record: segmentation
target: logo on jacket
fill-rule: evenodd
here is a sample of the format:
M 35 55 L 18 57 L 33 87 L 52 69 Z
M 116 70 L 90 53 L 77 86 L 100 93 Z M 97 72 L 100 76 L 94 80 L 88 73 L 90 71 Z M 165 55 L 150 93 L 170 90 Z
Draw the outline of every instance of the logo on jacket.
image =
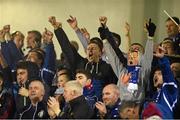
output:
M 38 113 L 38 117 L 41 118 L 44 116 L 44 110 L 42 110 Z

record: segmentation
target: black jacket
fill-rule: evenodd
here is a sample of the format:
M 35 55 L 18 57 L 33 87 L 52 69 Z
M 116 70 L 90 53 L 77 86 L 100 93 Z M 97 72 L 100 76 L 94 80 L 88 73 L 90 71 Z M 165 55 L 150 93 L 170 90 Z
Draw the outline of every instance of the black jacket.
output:
M 93 111 L 85 99 L 86 98 L 82 95 L 83 96 L 80 96 L 70 101 L 59 114 L 58 118 L 67 119 L 74 119 L 72 118 L 79 119 L 89 119 L 93 117 L 94 113 Z
M 19 115 L 20 116 L 15 117 L 21 119 L 48 119 L 49 117 L 47 110 L 47 105 L 43 102 L 42 101 L 40 102 L 35 106 L 32 105 L 32 104 L 25 106 Z
M 92 74 L 93 79 L 100 80 L 103 88 L 106 84 L 112 83 L 117 83 L 118 79 L 112 69 L 110 65 L 105 62 L 106 61 L 101 60 L 97 63 L 89 63 L 87 59 L 82 57 L 71 45 L 68 38 L 65 33 L 63 29 L 61 28 L 57 28 L 59 29 L 55 30 L 55 34 L 60 45 L 63 53 L 65 54 L 71 67 L 71 69 L 75 74 L 76 69 L 85 69 L 91 72 Z M 93 68 L 95 69 L 92 69 Z

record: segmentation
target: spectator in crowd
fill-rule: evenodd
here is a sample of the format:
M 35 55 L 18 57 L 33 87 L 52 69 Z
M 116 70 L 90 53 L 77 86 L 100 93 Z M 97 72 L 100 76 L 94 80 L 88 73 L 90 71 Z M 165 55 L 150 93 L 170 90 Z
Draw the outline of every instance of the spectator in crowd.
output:
M 171 64 L 171 69 L 175 78 L 175 79 L 177 83 L 179 92 L 180 92 L 180 88 L 179 90 L 180 86 L 180 57 L 176 56 L 177 57 L 170 56 L 172 57 L 169 57 Z M 174 119 L 176 119 L 180 118 L 180 113 L 179 115 L 180 109 L 180 95 L 177 102 L 176 106 L 175 104 L 174 113 Z
M 12 39 L 16 45 L 17 49 L 19 49 L 23 55 L 25 53 L 23 53 L 24 39 L 25 37 L 23 33 L 19 31 L 15 31 L 15 32 L 11 34 L 12 38 Z
M 178 54 L 179 56 L 180 52 L 180 45 L 179 47 L 180 43 L 180 39 L 179 26 L 177 26 L 169 17 L 166 21 L 166 31 L 169 39 L 171 39 L 175 44 L 174 43 L 175 47 L 174 46 L 176 54 Z M 178 17 L 172 17 L 177 24 L 180 24 L 180 21 Z
M 161 44 L 161 45 L 165 50 L 165 54 L 170 55 L 171 56 L 177 54 L 175 53 L 175 49 L 174 46 L 175 48 L 175 43 L 171 40 L 169 39 L 164 40 Z
M 139 119 L 141 115 L 143 119 L 146 119 L 150 117 L 158 116 L 158 118 L 165 119 L 172 119 L 173 117 L 173 108 L 174 108 L 177 101 L 179 92 L 178 89 L 177 84 L 175 80 L 172 72 L 170 68 L 170 64 L 168 59 L 165 56 L 164 58 L 165 50 L 161 47 L 160 46 L 154 55 L 159 58 L 159 61 L 160 69 L 156 69 L 154 75 L 153 79 L 154 85 L 157 89 L 157 94 L 154 94 L 154 103 L 152 102 L 148 102 L 140 103 L 143 105 L 137 104 L 134 102 L 127 102 L 122 103 L 120 110 L 120 114 L 122 118 L 137 119 Z M 139 114 L 139 110 L 143 112 Z
M 55 88 L 51 88 L 51 90 L 53 93 L 53 95 L 56 99 L 57 100 L 59 101 L 60 107 L 62 109 L 64 107 L 65 103 L 64 97 L 63 96 L 65 83 L 71 80 L 71 76 L 69 70 L 66 68 L 61 68 L 57 73 L 57 78 L 55 90 L 52 90 Z
M 75 73 L 76 69 L 84 69 L 90 71 L 90 74 L 91 72 L 93 78 L 94 88 L 98 90 L 100 95 L 104 86 L 110 83 L 117 83 L 117 78 L 114 73 L 110 65 L 106 63 L 107 62 L 101 60 L 102 51 L 103 47 L 102 41 L 98 38 L 96 37 L 91 39 L 89 45 L 88 43 L 87 52 L 87 58 L 84 58 L 78 54 L 76 50 L 72 47 L 71 46 L 67 36 L 66 35 L 62 28 L 60 23 L 56 21 L 55 17 L 50 17 L 49 20 L 50 24 L 51 23 L 55 30 L 55 34 L 62 49 L 62 51 L 67 57 L 71 66 L 71 70 Z
M 42 36 L 40 32 L 36 30 L 34 30 L 26 32 L 28 33 L 26 40 L 27 40 L 27 48 L 31 49 L 36 48 L 40 48 L 41 46 L 41 40 Z
M 28 86 L 31 80 L 35 79 L 39 79 L 39 69 L 37 65 L 36 64 L 29 61 L 20 61 L 22 62 L 18 62 L 17 67 L 17 82 L 15 83 L 13 83 L 12 90 L 15 103 L 15 111 L 17 116 L 23 108 L 25 106 L 30 103 L 30 101 L 28 97 L 29 96 L 28 91 Z
M 45 102 L 44 103 L 43 98 L 45 94 L 45 89 L 43 84 L 42 81 L 38 80 L 39 79 L 35 79 L 31 81 L 29 85 L 28 91 L 30 102 L 30 104 L 26 105 L 20 113 L 19 115 L 19 119 L 45 119 L 49 118 L 49 116 L 47 110 L 47 106 Z
M 80 83 L 82 85 L 83 89 L 83 94 L 91 107 L 94 109 L 95 107 L 95 103 L 96 103 L 98 99 L 102 99 L 97 97 L 99 96 L 95 94 L 97 93 L 96 92 L 93 85 L 92 80 L 91 74 L 87 71 L 83 69 L 77 69 L 76 72 L 76 81 Z
M 127 85 L 123 84 L 123 83 L 120 78 L 118 84 L 120 87 L 120 93 L 121 91 L 120 97 L 123 101 L 123 99 L 136 100 L 143 100 L 145 96 L 145 87 L 147 83 L 147 78 L 149 78 L 149 76 L 151 68 L 151 64 L 153 56 L 153 41 L 152 39 L 154 35 L 156 27 L 151 21 L 150 19 L 146 26 L 146 28 L 148 32 L 148 37 L 149 35 L 147 42 L 146 41 L 145 53 L 143 54 L 141 50 L 137 51 L 138 55 L 138 59 L 137 57 L 133 57 L 133 61 L 134 60 L 136 61 L 137 65 L 140 65 L 141 67 L 139 73 L 140 74 L 138 78 L 138 90 L 132 94 L 127 88 Z M 104 30 L 100 32 L 100 33 L 100 34 L 104 34 L 107 36 L 103 38 L 103 40 L 105 52 L 108 57 L 110 61 L 110 63 L 113 69 L 116 74 L 116 76 L 121 76 L 126 73 L 128 72 L 128 70 L 127 68 L 123 66 L 123 64 L 119 59 L 123 56 L 120 52 L 116 52 L 115 54 L 116 47 L 114 42 L 113 44 L 113 38 L 106 25 L 107 19 L 105 16 L 103 16 L 99 18 L 100 22 L 104 27 Z M 132 60 L 132 59 L 128 59 L 128 63 L 130 64 Z M 103 33 L 101 33 L 101 32 L 105 32 Z M 117 57 L 120 56 L 122 56 L 121 57 Z M 130 50 L 129 53 L 131 52 Z M 131 58 L 132 58 L 132 57 L 128 57 Z M 119 55 L 120 53 L 121 55 Z
M 120 96 L 120 92 L 118 86 L 114 84 L 110 84 L 106 86 L 103 89 L 103 96 L 102 98 L 103 102 L 100 101 L 96 102 L 96 108 L 98 109 L 99 113 L 98 117 L 106 119 L 118 119 L 120 118 L 119 113 L 119 109 L 121 106 Z
M 88 104 L 84 96 L 83 95 L 83 89 L 81 85 L 76 81 L 70 81 L 66 83 L 64 89 L 64 93 L 63 95 L 67 104 L 62 111 L 60 108 L 59 103 L 54 97 L 50 97 L 47 104 L 48 104 L 48 109 L 52 109 L 50 110 L 53 111 L 56 117 L 56 118 L 69 119 L 89 119 L 93 117 L 93 112 L 91 108 Z
M 55 64 L 56 56 L 54 48 L 54 45 L 52 40 L 53 36 L 53 33 L 45 28 L 45 30 L 43 34 L 43 38 L 44 40 L 45 38 L 47 45 L 44 49 L 46 50 L 44 51 L 40 48 L 35 48 L 29 51 L 29 52 L 26 59 L 27 61 L 31 61 L 36 63 L 39 67 L 41 71 L 41 79 L 47 84 L 45 85 L 51 86 L 52 84 L 53 78 L 54 80 L 55 70 Z

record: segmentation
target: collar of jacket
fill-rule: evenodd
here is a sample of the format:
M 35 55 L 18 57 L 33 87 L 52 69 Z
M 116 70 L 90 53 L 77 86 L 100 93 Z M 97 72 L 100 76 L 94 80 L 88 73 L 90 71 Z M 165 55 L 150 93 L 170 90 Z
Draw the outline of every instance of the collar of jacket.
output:
M 72 108 L 73 108 L 77 105 L 82 103 L 85 99 L 86 98 L 82 95 L 70 101 L 69 102 L 69 103 L 71 107 Z

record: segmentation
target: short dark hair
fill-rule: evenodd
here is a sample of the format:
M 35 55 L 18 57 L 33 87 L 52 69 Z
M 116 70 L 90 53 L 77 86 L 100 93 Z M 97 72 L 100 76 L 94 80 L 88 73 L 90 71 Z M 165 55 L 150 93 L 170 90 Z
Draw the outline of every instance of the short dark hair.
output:
M 20 69 L 26 69 L 28 73 L 28 80 L 30 81 L 34 79 L 40 79 L 40 72 L 39 68 L 37 64 L 30 61 L 19 61 L 17 64 L 17 70 Z
M 175 17 L 172 17 L 174 21 L 178 24 L 180 24 L 180 22 L 179 18 L 174 16 Z M 169 18 L 166 19 L 166 22 L 171 20 L 170 16 Z
M 89 44 L 94 43 L 95 45 L 96 43 L 102 52 L 103 47 L 103 43 L 101 39 L 97 37 L 93 37 L 92 39 L 91 37 Z
M 60 76 L 63 75 L 67 75 L 66 76 L 70 81 L 72 77 L 71 74 L 70 70 L 66 68 L 62 68 L 64 69 L 60 69 L 57 71 L 64 71 L 58 75 Z
M 27 32 L 29 33 L 27 34 L 31 34 L 31 33 L 35 35 L 35 41 L 37 44 L 37 46 L 35 46 L 39 48 L 41 45 L 41 40 L 42 36 L 40 32 L 36 30 L 32 30 Z
M 76 70 L 76 74 L 79 73 L 84 74 L 87 78 L 88 79 L 92 79 L 92 76 L 90 72 L 84 69 L 78 69 Z

